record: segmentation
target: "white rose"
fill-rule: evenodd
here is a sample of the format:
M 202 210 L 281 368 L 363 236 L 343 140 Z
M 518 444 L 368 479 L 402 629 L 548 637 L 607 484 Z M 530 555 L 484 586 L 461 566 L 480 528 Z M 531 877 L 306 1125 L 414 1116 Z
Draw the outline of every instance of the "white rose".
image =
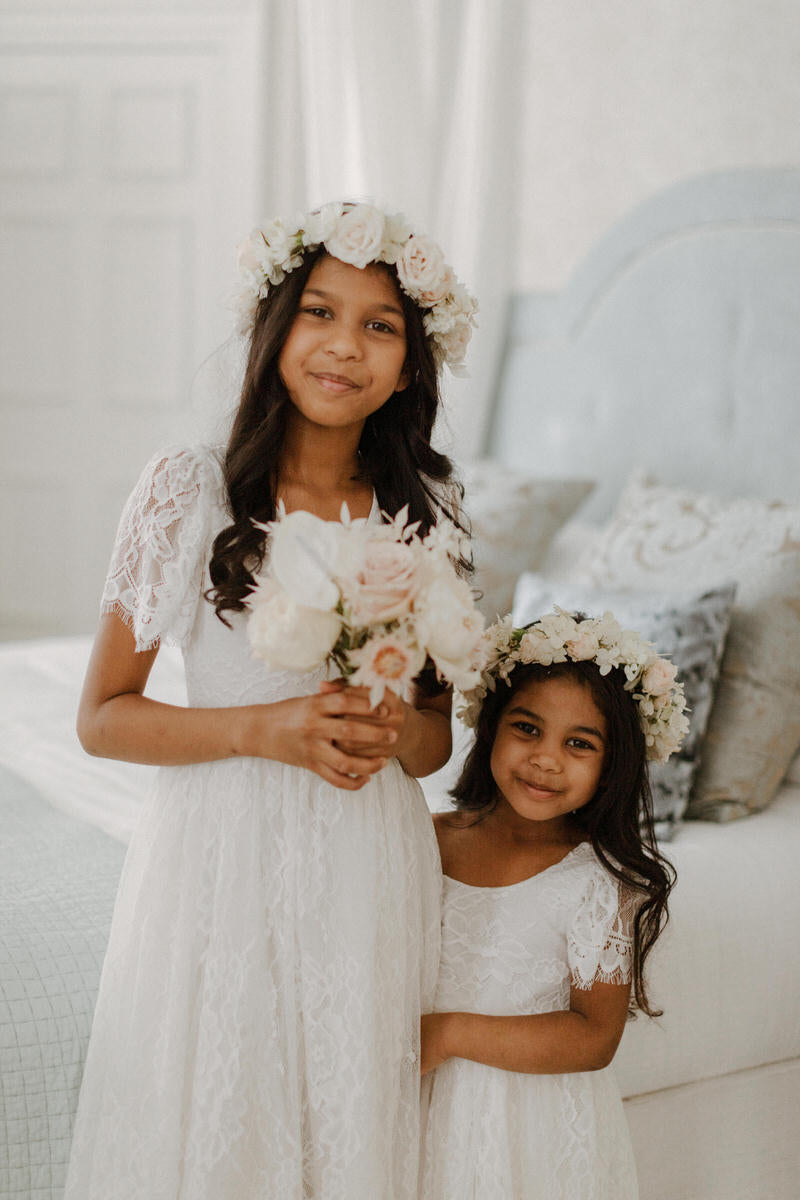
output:
M 566 643 L 566 648 L 571 658 L 575 661 L 588 661 L 594 658 L 599 648 L 599 641 L 595 633 L 590 629 L 584 629 L 580 623 L 575 637 L 570 639 Z
M 453 573 L 449 576 L 443 573 L 436 576 L 415 603 L 417 639 L 433 659 L 437 667 L 447 680 L 463 690 L 473 686 L 479 680 L 484 658 L 483 635 L 484 619 L 475 606 L 469 585 Z
M 251 613 L 248 622 L 248 636 L 254 653 L 274 670 L 284 669 L 309 672 L 322 664 L 335 644 L 341 629 L 341 620 L 338 614 L 300 606 L 282 590 L 275 588 L 270 581 L 262 588 L 258 587 L 250 599 Z
M 328 611 L 335 608 L 340 598 L 339 588 L 334 581 L 337 572 L 344 528 L 338 523 L 324 521 L 310 513 L 298 509 L 272 524 L 269 548 L 269 566 L 274 579 L 296 603 L 305 607 Z
M 420 303 L 432 306 L 445 297 L 448 293 L 453 276 L 451 270 L 445 262 L 440 248 L 431 240 L 421 235 L 414 235 L 408 239 L 396 265 L 399 279 L 404 290 Z
M 320 209 L 299 218 L 296 225 L 303 230 L 303 242 L 305 246 L 315 247 L 323 243 L 334 233 L 338 221 L 341 217 L 344 210 L 342 204 L 338 202 L 324 204 Z
M 384 216 L 380 211 L 369 205 L 359 204 L 343 213 L 336 223 L 333 233 L 325 239 L 325 246 L 329 253 L 341 261 L 362 269 L 370 263 L 379 259 L 383 241 L 384 225 Z
M 400 255 L 406 242 L 411 235 L 412 230 L 403 213 L 386 214 L 385 222 L 381 260 L 391 264 L 395 263 Z

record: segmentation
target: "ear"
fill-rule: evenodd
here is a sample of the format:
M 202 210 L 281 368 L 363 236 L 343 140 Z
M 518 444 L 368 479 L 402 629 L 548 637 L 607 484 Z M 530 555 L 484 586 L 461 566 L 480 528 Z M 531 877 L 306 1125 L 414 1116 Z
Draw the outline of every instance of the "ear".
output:
M 409 386 L 410 380 L 410 375 L 407 361 L 403 367 L 396 386 L 395 391 L 400 392 L 405 390 Z

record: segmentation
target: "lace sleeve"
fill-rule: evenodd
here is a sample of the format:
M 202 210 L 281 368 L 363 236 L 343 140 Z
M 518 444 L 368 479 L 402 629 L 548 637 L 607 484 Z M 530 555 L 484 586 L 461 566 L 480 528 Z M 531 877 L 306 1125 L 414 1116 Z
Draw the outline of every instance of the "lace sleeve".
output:
M 181 646 L 191 632 L 203 584 L 209 537 L 209 521 L 214 484 L 208 452 L 180 450 L 155 455 L 144 469 L 123 510 L 102 598 L 101 611 L 116 613 L 134 632 L 137 652 L 149 649 L 162 639 Z
M 641 896 L 615 879 L 599 863 L 585 892 L 568 935 L 568 959 L 572 985 L 588 991 L 595 982 L 618 984 L 628 983 L 632 980 L 633 957 L 633 922 Z

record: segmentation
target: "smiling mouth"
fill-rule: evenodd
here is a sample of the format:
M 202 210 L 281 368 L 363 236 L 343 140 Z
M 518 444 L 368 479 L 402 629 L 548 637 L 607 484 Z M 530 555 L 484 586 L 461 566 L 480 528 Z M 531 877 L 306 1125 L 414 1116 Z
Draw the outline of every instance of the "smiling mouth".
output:
M 546 798 L 556 796 L 561 794 L 561 790 L 519 778 L 519 781 L 528 792 L 533 795 Z
M 361 385 L 347 377 L 327 372 L 312 373 L 312 377 L 324 388 L 329 391 L 336 393 L 340 393 L 349 390 L 358 389 Z

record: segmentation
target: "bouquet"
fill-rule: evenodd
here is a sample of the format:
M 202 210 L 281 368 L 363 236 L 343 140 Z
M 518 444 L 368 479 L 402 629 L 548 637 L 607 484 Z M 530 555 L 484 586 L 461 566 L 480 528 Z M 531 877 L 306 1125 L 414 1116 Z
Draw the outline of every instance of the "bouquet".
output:
M 334 664 L 349 683 L 370 688 L 370 705 L 378 705 L 386 689 L 403 696 L 411 682 L 424 671 L 433 671 L 439 680 L 463 690 L 478 684 L 486 657 L 483 617 L 476 608 L 469 584 L 456 573 L 454 561 L 461 553 L 461 533 L 442 515 L 423 539 L 418 534 L 419 521 L 409 525 L 407 505 L 392 519 L 381 525 L 351 519 L 345 504 L 339 522 L 325 521 L 305 511 L 279 512 L 278 519 L 264 526 L 270 537 L 268 568 L 257 576 L 249 600 L 248 636 L 254 653 L 272 668 L 308 672 L 327 662 Z

